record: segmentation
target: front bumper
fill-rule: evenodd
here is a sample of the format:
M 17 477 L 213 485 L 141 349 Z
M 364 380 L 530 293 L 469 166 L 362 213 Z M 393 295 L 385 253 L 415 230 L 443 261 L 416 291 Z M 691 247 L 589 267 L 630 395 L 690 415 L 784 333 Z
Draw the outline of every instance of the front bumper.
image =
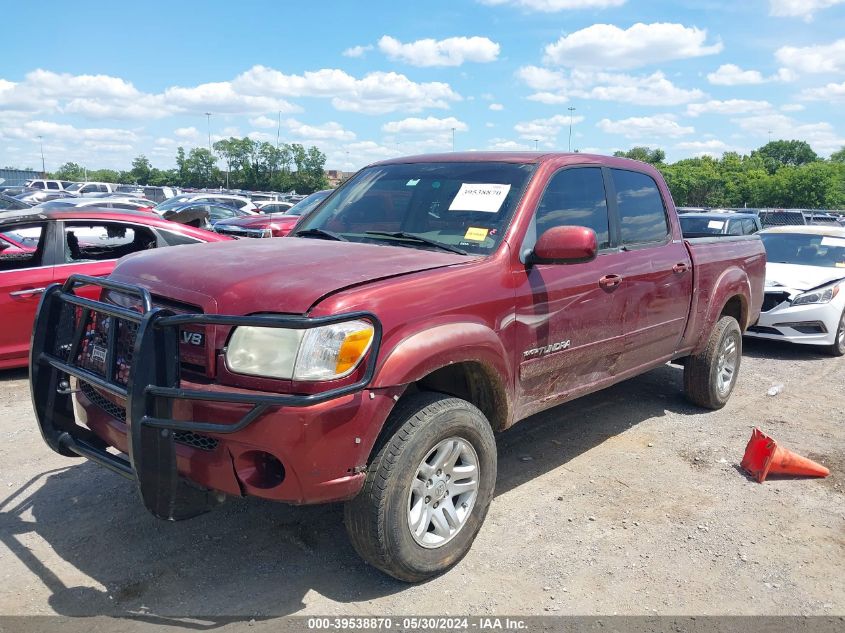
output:
M 842 308 L 832 303 L 793 306 L 787 299 L 767 311 L 761 313 L 759 319 L 755 325 L 748 328 L 746 335 L 750 337 L 813 345 L 830 345 L 834 343 Z
M 168 519 L 188 518 L 213 507 L 221 494 L 249 494 L 298 503 L 338 500 L 355 496 L 363 482 L 363 467 L 379 427 L 391 409 L 394 395 L 390 390 L 365 390 L 373 376 L 381 338 L 381 325 L 371 313 L 359 313 L 325 317 L 275 316 L 177 315 L 166 309 L 154 307 L 148 290 L 114 281 L 76 275 L 44 292 L 34 327 L 30 361 L 32 399 L 42 436 L 52 449 L 66 456 L 81 455 L 137 482 L 142 502 L 156 516 Z M 359 381 L 310 395 L 290 395 L 244 390 L 225 390 L 216 385 L 190 383 L 180 378 L 179 332 L 183 326 L 253 326 L 299 328 L 321 325 L 358 317 L 371 321 L 376 333 Z M 73 292 L 78 285 L 95 285 L 139 298 L 143 312 L 80 297 Z M 270 460 L 275 471 L 268 477 L 260 471 Z M 109 445 L 127 454 L 127 458 L 108 452 Z

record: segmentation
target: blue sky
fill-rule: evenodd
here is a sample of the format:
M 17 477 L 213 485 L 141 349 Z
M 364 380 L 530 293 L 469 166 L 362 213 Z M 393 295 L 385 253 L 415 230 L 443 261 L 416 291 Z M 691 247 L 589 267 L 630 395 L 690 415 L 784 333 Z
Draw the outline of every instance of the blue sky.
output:
M 135 4 L 41 2 L 37 20 L 24 2 L 7 7 L 0 70 L 0 165 L 40 167 L 38 136 L 42 136 L 48 171 L 69 160 L 90 167 L 128 168 L 131 159 L 142 152 L 158 167 L 173 167 L 176 147 L 207 146 L 209 111 L 212 141 L 232 135 L 317 145 L 328 155 L 327 168 L 353 170 L 375 160 L 396 155 L 451 150 L 453 127 L 456 149 L 567 149 L 572 114 L 572 149 L 602 153 L 643 145 L 664 147 L 670 160 L 731 150 L 747 152 L 775 138 L 805 139 L 823 156 L 845 144 L 845 0 L 434 0 L 427 2 L 199 2 L 150 0 Z

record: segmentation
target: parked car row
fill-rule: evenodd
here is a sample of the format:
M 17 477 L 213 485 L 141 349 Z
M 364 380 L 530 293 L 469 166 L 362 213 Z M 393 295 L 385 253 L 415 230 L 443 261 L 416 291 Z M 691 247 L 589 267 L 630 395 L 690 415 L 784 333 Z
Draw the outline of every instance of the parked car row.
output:
M 728 214 L 737 213 L 752 214 L 759 218 L 762 227 L 800 225 L 810 225 L 819 224 L 831 226 L 845 226 L 845 212 L 834 213 L 822 210 L 794 209 L 717 208 L 690 207 L 678 207 L 678 215 L 709 213 Z

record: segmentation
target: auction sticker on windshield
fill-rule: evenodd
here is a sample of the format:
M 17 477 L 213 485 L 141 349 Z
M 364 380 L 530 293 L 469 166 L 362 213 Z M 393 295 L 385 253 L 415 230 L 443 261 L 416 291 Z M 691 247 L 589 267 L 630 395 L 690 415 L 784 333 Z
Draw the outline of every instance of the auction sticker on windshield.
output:
M 511 184 L 472 184 L 462 183 L 461 187 L 449 207 L 449 211 L 474 211 L 494 213 L 498 212 L 511 188 Z
M 713 220 L 708 222 L 708 228 L 713 229 L 721 229 L 723 228 L 725 223 L 724 221 Z
M 489 230 L 485 228 L 469 227 L 464 237 L 465 240 L 484 241 L 488 234 Z

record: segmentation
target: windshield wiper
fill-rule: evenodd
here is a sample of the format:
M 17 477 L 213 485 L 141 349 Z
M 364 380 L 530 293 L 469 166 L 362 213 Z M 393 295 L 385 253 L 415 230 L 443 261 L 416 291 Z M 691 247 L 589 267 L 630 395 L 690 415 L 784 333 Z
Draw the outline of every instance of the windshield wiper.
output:
M 370 235 L 390 237 L 417 242 L 417 243 L 424 244 L 438 248 L 442 250 L 462 255 L 468 255 L 468 252 L 457 247 L 434 240 L 412 233 L 400 231 L 399 232 L 381 231 L 365 231 L 365 234 Z
M 293 235 L 297 237 L 318 237 L 325 238 L 337 241 L 349 241 L 346 237 L 334 232 L 318 228 L 311 228 L 298 231 Z

